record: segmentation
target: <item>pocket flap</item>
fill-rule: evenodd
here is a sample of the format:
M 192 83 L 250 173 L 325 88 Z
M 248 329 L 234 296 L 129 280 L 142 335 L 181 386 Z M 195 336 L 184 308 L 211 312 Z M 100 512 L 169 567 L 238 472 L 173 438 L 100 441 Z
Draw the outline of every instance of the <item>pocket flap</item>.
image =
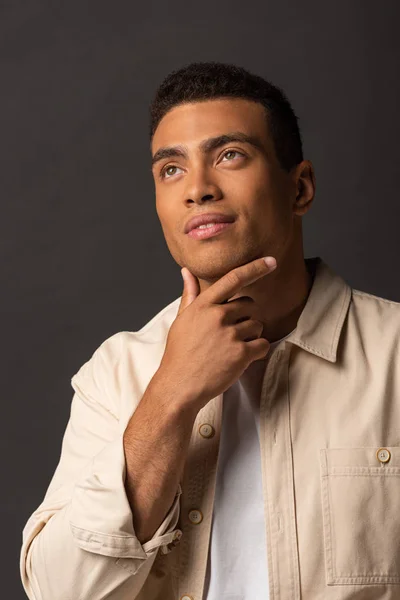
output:
M 320 454 L 321 472 L 322 476 L 333 475 L 342 475 L 354 473 L 358 470 L 361 472 L 365 469 L 372 474 L 371 468 L 375 468 L 396 469 L 399 473 L 400 465 L 400 446 L 372 446 L 374 447 L 352 448 L 354 447 L 344 448 L 326 448 L 320 450 Z M 377 454 L 380 449 L 384 449 L 390 452 L 390 457 L 387 462 L 383 462 L 378 458 Z

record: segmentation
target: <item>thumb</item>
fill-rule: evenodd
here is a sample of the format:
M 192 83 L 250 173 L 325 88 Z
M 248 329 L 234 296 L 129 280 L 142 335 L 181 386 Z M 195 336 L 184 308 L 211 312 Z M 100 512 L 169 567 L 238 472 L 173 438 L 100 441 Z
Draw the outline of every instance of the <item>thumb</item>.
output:
M 197 278 L 185 267 L 181 268 L 181 273 L 183 280 L 183 291 L 180 305 L 178 311 L 178 315 L 193 302 L 200 293 L 200 286 Z

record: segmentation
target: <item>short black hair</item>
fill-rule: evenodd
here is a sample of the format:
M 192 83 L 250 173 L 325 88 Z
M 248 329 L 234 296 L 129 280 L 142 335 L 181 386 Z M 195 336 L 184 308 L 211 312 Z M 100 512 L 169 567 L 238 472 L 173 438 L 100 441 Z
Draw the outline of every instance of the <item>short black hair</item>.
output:
M 150 107 L 150 144 L 156 129 L 161 120 L 172 108 L 183 104 L 222 98 L 241 98 L 261 103 L 265 108 L 267 121 L 274 145 L 277 158 L 282 168 L 288 172 L 303 160 L 303 155 L 301 135 L 298 124 L 298 119 L 283 90 L 257 75 L 253 74 L 241 67 L 231 64 L 216 62 L 194 62 L 172 72 L 166 77 L 158 88 Z

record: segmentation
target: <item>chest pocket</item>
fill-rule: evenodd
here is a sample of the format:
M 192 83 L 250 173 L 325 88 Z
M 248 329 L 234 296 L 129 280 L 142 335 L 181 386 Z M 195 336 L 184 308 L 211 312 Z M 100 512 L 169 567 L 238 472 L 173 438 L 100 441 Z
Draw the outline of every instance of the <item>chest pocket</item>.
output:
M 382 448 L 377 447 L 357 448 L 333 448 L 320 450 L 321 484 L 326 575 L 327 585 L 360 584 L 400 584 L 400 446 Z

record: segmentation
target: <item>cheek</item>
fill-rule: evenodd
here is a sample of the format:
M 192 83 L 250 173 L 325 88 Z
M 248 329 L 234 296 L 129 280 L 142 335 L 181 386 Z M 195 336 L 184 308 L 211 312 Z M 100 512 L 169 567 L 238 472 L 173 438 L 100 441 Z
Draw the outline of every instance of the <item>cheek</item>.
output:
M 164 232 L 171 231 L 176 227 L 176 215 L 174 219 L 174 217 L 172 208 L 173 204 L 166 199 L 165 194 L 161 197 L 156 195 L 156 211 Z
M 292 223 L 290 212 L 287 207 L 287 199 L 276 190 L 272 190 L 265 187 L 259 187 L 254 193 L 252 203 L 245 207 L 249 218 L 253 223 L 254 227 L 261 239 L 279 244 L 281 240 L 286 239 L 290 234 Z
M 156 210 L 166 243 L 171 253 L 175 254 L 181 241 L 180 237 L 184 236 L 183 231 L 184 223 L 182 223 L 182 214 L 180 217 L 176 213 L 165 200 L 164 197 L 162 202 L 156 200 Z M 179 231 L 181 227 L 182 231 Z

